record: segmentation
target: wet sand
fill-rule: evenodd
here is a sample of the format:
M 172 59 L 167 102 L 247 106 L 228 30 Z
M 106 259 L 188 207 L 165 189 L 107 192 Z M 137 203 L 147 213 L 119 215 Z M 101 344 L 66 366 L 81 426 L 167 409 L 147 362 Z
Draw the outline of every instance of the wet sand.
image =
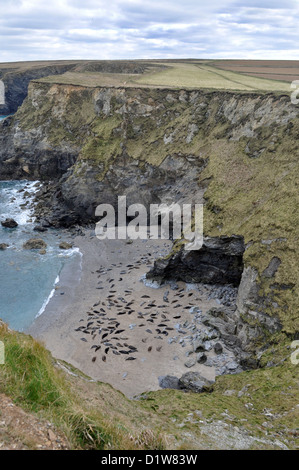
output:
M 192 345 L 189 339 L 193 329 L 200 328 L 195 313 L 198 308 L 204 313 L 213 307 L 220 307 L 215 299 L 210 299 L 203 286 L 199 291 L 195 285 L 191 286 L 181 282 L 156 288 L 145 285 L 142 278 L 148 271 L 156 258 L 168 254 L 171 242 L 167 240 L 134 240 L 131 244 L 124 240 L 110 240 L 100 241 L 94 235 L 94 231 L 87 230 L 84 236 L 76 237 L 73 244 L 79 248 L 82 255 L 81 261 L 71 264 L 61 273 L 60 280 L 54 295 L 42 315 L 38 317 L 27 333 L 42 341 L 55 357 L 71 364 L 92 378 L 110 384 L 129 397 L 133 397 L 143 392 L 160 389 L 159 377 L 167 375 L 179 377 L 189 371 L 199 371 L 204 377 L 214 380 L 216 368 L 198 363 L 189 368 L 184 364 L 191 358 Z

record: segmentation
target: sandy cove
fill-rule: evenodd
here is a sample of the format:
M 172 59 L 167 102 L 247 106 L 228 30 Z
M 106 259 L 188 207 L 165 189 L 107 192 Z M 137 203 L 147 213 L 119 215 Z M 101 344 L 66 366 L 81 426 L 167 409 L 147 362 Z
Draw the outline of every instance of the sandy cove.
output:
M 171 242 L 167 240 L 135 240 L 131 243 L 125 240 L 98 240 L 92 230 L 87 230 L 84 236 L 79 236 L 74 239 L 74 246 L 77 246 L 82 254 L 81 263 L 75 262 L 68 264 L 61 274 L 59 283 L 53 296 L 43 314 L 37 318 L 27 332 L 42 342 L 55 358 L 66 361 L 82 371 L 93 379 L 108 383 L 131 398 L 143 392 L 160 389 L 159 377 L 167 375 L 179 377 L 190 370 L 199 372 L 205 377 L 212 380 L 215 378 L 215 368 L 198 363 L 189 368 L 185 364 L 191 356 L 192 346 L 188 340 L 190 336 L 190 326 L 197 322 L 195 314 L 197 307 L 204 313 L 213 307 L 220 307 L 215 299 L 209 299 L 209 290 L 201 289 L 179 282 L 177 286 L 167 285 L 157 288 L 146 286 L 141 277 L 147 273 L 156 258 L 168 253 Z M 211 356 L 215 355 L 214 351 L 210 351 L 206 354 Z

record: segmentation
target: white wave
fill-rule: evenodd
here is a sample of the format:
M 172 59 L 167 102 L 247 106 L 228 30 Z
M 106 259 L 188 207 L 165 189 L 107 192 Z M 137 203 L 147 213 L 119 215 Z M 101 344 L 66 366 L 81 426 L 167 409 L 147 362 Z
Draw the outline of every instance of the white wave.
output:
M 48 297 L 44 302 L 41 308 L 37 314 L 35 318 L 39 317 L 45 310 L 51 299 L 54 295 L 56 290 L 55 287 L 59 282 L 60 278 L 59 275 L 55 278 L 54 287 L 51 291 Z
M 70 257 L 75 254 L 77 253 L 82 257 L 83 255 L 78 247 L 74 247 L 64 251 L 63 253 L 59 253 L 58 256 L 61 257 Z
M 25 181 L 19 184 L 18 184 L 16 188 L 2 188 L 2 197 L 4 197 L 3 203 L 5 204 L 2 210 L 1 216 L 4 218 L 12 218 L 16 220 L 19 225 L 23 226 L 29 223 L 33 223 L 35 219 L 33 216 L 32 204 L 33 204 L 34 195 L 38 190 L 40 186 L 36 186 L 41 182 L 37 181 L 29 182 Z M 24 194 L 26 191 L 29 195 L 24 199 Z M 20 207 L 27 202 L 27 207 Z M 21 188 L 23 191 L 19 192 Z

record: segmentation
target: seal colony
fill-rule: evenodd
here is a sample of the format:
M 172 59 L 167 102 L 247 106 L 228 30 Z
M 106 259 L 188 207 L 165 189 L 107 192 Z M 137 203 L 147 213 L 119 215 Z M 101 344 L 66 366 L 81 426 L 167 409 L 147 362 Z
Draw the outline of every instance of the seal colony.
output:
M 94 235 L 94 231 L 86 231 L 85 236 L 75 237 L 74 244 L 83 252 L 81 279 L 74 279 L 74 271 L 61 275 L 61 282 L 45 311 L 27 332 L 42 340 L 55 357 L 62 359 L 76 367 L 93 379 L 108 383 L 130 397 L 151 390 L 156 390 L 167 385 L 166 376 L 180 377 L 188 371 L 199 372 L 208 380 L 214 380 L 216 375 L 226 371 L 233 372 L 240 371 L 233 352 L 220 343 L 217 331 L 203 322 L 209 309 L 218 309 L 227 297 L 220 301 L 220 290 L 215 286 L 185 284 L 184 282 L 173 282 L 160 286 L 145 280 L 145 276 L 155 259 L 168 253 L 171 245 L 169 240 L 98 240 Z M 231 289 L 228 295 L 235 296 L 236 290 Z

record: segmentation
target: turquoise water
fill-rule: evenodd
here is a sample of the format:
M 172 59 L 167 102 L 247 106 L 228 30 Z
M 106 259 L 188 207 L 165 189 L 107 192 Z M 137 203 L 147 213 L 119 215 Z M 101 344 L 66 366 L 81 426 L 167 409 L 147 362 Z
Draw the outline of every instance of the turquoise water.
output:
M 0 116 L 0 121 L 4 119 L 4 118 L 8 116 L 2 115 L 4 116 Z
M 23 331 L 31 325 L 37 315 L 41 314 L 54 291 L 55 284 L 59 283 L 59 276 L 64 264 L 78 256 L 78 263 L 81 257 L 78 249 L 64 250 L 59 249 L 59 241 L 67 239 L 57 230 L 52 230 L 42 233 L 33 231 L 35 224 L 31 216 L 32 210 L 29 206 L 20 207 L 24 202 L 24 192 L 33 196 L 37 188 L 37 183 L 22 181 L 15 182 L 0 181 L 0 222 L 8 217 L 15 219 L 19 224 L 16 229 L 8 229 L 0 226 L 0 243 L 5 243 L 10 246 L 5 250 L 0 250 L 0 318 L 6 322 L 12 329 Z M 23 243 L 30 238 L 41 238 L 48 244 L 46 254 L 42 255 L 36 250 L 23 250 Z

